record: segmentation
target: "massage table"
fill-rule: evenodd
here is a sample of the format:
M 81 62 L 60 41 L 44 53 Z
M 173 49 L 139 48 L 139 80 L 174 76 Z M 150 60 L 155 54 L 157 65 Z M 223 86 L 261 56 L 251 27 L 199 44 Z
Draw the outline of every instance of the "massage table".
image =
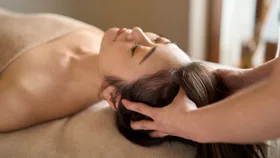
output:
M 72 116 L 40 124 L 32 127 L 9 133 L 0 133 L 0 158 L 195 158 L 195 149 L 194 147 L 177 142 L 165 142 L 164 144 L 154 147 L 143 147 L 132 143 L 122 136 L 119 132 L 115 124 L 115 113 L 105 101 L 101 101 Z

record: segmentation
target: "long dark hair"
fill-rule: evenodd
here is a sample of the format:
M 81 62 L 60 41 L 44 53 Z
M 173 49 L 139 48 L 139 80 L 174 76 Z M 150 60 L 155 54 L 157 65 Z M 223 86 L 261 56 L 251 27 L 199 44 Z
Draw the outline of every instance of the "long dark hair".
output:
M 199 108 L 222 99 L 228 95 L 225 86 L 221 83 L 219 78 L 202 63 L 194 62 L 180 68 L 160 71 L 155 74 L 143 77 L 133 82 L 129 83 L 113 77 L 107 77 L 107 86 L 114 86 L 116 89 L 116 93 L 114 96 L 120 95 L 122 99 L 127 99 L 134 102 L 142 102 L 153 107 L 163 107 L 171 103 L 177 94 L 181 86 L 186 92 L 188 96 Z M 120 102 L 118 106 L 118 110 L 116 114 L 116 123 L 119 130 L 127 139 L 137 144 L 144 146 L 152 146 L 160 144 L 168 140 L 178 140 L 196 147 L 197 151 L 197 158 L 261 158 L 265 157 L 264 151 L 265 145 L 261 143 L 259 144 L 240 144 L 218 143 L 199 143 L 184 139 L 171 136 L 160 138 L 153 138 L 148 135 L 152 131 L 144 130 L 133 130 L 130 125 L 130 121 L 147 120 L 151 120 L 151 118 L 136 112 L 131 111 L 126 109 L 124 105 Z

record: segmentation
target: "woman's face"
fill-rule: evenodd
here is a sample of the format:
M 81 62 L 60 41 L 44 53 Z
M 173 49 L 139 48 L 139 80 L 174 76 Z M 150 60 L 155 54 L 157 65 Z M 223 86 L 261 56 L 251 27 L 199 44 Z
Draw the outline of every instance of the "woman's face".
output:
M 189 62 L 191 62 L 189 56 L 184 53 L 178 46 L 171 42 L 167 39 L 159 36 L 153 33 L 144 33 L 141 28 L 137 27 L 132 29 L 116 28 L 112 28 L 107 31 L 104 35 L 101 46 L 99 58 L 99 67 L 101 72 L 103 76 L 112 76 L 117 77 L 126 81 L 132 81 L 137 79 L 145 75 L 149 75 L 161 70 L 168 69 L 181 66 Z

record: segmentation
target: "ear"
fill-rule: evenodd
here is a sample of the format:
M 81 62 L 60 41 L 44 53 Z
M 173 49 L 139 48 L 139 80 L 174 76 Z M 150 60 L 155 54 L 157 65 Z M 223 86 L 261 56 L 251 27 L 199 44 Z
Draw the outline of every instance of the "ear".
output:
M 103 90 L 102 95 L 103 95 L 103 99 L 105 99 L 111 107 L 112 109 L 116 111 L 118 107 L 117 106 L 120 99 L 120 97 L 116 97 L 115 95 L 116 91 L 115 87 L 111 86 L 108 86 L 107 88 Z M 115 104 L 113 103 L 115 102 Z M 115 98 L 115 101 L 114 100 Z

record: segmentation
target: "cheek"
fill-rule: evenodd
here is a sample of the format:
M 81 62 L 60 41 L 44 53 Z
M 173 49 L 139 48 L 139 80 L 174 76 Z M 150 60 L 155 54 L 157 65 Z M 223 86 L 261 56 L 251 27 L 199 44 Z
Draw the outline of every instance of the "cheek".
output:
M 119 55 L 107 54 L 108 55 L 103 54 L 103 55 L 100 59 L 99 67 L 101 72 L 104 76 L 112 76 L 125 79 L 130 78 L 133 74 L 133 69 L 134 69 L 132 65 L 130 65 L 129 61 L 125 60 L 124 57 L 123 57 Z
M 148 59 L 150 61 L 147 61 L 147 65 L 145 66 L 148 72 L 150 69 L 150 71 L 155 72 L 162 70 L 170 69 L 173 68 L 174 61 L 173 60 L 168 54 L 160 53 L 162 54 L 158 53 L 157 55 L 153 56 L 151 56 L 150 60 Z

